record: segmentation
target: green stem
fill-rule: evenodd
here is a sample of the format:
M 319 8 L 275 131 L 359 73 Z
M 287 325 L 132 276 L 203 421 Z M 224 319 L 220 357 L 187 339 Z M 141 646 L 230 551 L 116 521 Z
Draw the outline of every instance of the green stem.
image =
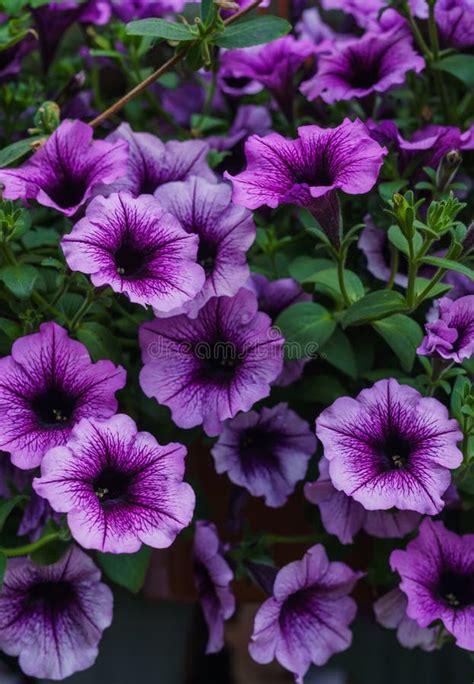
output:
M 24 556 L 30 554 L 52 542 L 58 540 L 62 537 L 59 532 L 54 532 L 46 535 L 34 542 L 19 547 L 9 548 L 0 547 L 0 553 L 3 553 L 7 557 L 15 557 Z
M 337 261 L 337 272 L 339 285 L 340 289 L 344 302 L 347 307 L 351 306 L 351 301 L 345 285 L 345 274 L 344 270 L 345 264 L 345 255 L 339 251 Z
M 389 280 L 387 286 L 388 289 L 392 289 L 394 285 L 395 279 L 398 272 L 399 260 L 399 251 L 390 243 L 391 261 L 391 268 Z
M 425 58 L 430 62 L 432 61 L 432 54 L 418 27 L 418 26 L 411 12 L 408 2 L 405 2 L 402 14 L 407 20 L 411 30 L 418 45 Z
M 76 330 L 81 322 L 83 318 L 94 302 L 97 295 L 100 291 L 93 288 L 89 290 L 84 301 L 80 307 L 71 321 L 69 327 L 72 332 Z
M 203 108 L 202 112 L 199 119 L 196 127 L 197 131 L 201 130 L 204 124 L 210 113 L 217 87 L 218 66 L 213 60 L 211 76 L 211 81 L 207 90 L 206 97 Z
M 411 311 L 415 308 L 416 295 L 415 284 L 416 280 L 417 266 L 415 258 L 413 242 L 413 238 L 407 238 L 408 248 L 409 252 L 408 257 L 409 257 L 408 274 L 408 281 L 406 297 L 407 305 Z
M 267 545 L 280 544 L 305 543 L 313 543 L 321 540 L 321 535 L 311 535 L 289 536 L 279 535 L 273 534 L 264 535 L 264 540 Z

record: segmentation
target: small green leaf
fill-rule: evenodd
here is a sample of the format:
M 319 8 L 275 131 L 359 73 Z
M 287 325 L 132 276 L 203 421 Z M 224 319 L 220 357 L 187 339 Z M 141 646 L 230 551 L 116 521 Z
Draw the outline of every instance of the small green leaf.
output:
M 185 24 L 180 24 L 155 18 L 150 18 L 130 22 L 126 26 L 126 31 L 128 35 L 149 36 L 156 38 L 160 38 L 174 42 L 178 42 L 193 41 L 197 39 L 197 35 L 191 31 L 191 27 Z
M 77 339 L 86 345 L 94 361 L 106 358 L 118 361 L 119 353 L 115 336 L 109 328 L 93 321 L 86 321 L 81 324 L 77 332 Z
M 32 143 L 45 136 L 35 136 L 30 138 L 21 140 L 11 144 L 1 150 L 0 151 L 0 168 L 6 167 L 25 156 L 27 154 L 32 151 Z
M 22 236 L 22 242 L 27 249 L 31 249 L 33 250 L 39 247 L 48 246 L 54 246 L 58 245 L 61 236 L 55 229 L 49 228 L 36 228 Z
M 342 319 L 343 328 L 353 325 L 359 325 L 376 320 L 382 319 L 392 314 L 400 312 L 406 309 L 406 303 L 404 297 L 398 292 L 391 290 L 379 290 L 368 294 L 358 301 L 353 304 L 346 312 Z
M 288 34 L 291 29 L 291 25 L 285 20 L 275 16 L 258 16 L 246 21 L 237 22 L 225 28 L 224 32 L 216 34 L 211 40 L 212 43 L 223 48 L 242 48 L 267 43 Z
M 408 185 L 408 181 L 403 179 L 396 179 L 398 180 L 384 182 L 379 184 L 378 189 L 380 195 L 383 200 L 387 201 L 392 199 L 393 194 L 400 191 L 404 186 Z
M 331 297 L 337 301 L 342 301 L 342 296 L 339 283 L 337 268 L 323 270 L 313 275 L 307 282 L 314 282 L 316 290 L 325 294 Z M 361 299 L 364 295 L 364 287 L 362 282 L 358 276 L 352 271 L 344 269 L 345 279 L 345 286 L 351 303 Z
M 43 259 L 40 261 L 41 266 L 52 268 L 59 270 L 62 270 L 64 267 L 63 263 L 57 259 L 52 257 L 47 257 Z
M 328 259 L 320 258 L 316 258 L 309 256 L 301 255 L 291 262 L 288 267 L 288 270 L 291 276 L 300 283 L 313 282 L 313 277 L 321 271 L 329 269 L 334 267 L 334 262 Z
M 438 297 L 452 289 L 452 286 L 446 283 L 441 282 L 434 285 L 430 291 L 428 297 L 433 299 Z M 430 283 L 431 281 L 426 278 L 419 278 L 421 277 L 415 279 L 415 292 L 417 296 L 421 294 Z
M 99 565 L 110 580 L 134 593 L 139 592 L 144 583 L 151 555 L 151 549 L 145 545 L 140 550 L 133 554 L 123 554 L 97 553 L 97 560 Z
M 472 280 L 474 280 L 474 270 L 473 270 L 461 263 L 449 259 L 438 257 L 429 256 L 422 259 L 422 263 L 426 263 L 437 267 L 457 272 L 462 274 L 466 276 Z
M 408 243 L 399 226 L 395 225 L 391 225 L 388 231 L 388 237 L 391 243 L 400 251 L 407 256 L 409 252 Z M 414 240 L 414 245 L 415 253 L 419 250 L 421 246 L 423 241 L 421 236 L 419 233 L 415 233 L 413 240 Z
M 354 352 L 348 337 L 338 327 L 336 329 L 331 336 L 322 347 L 320 351 L 320 356 L 326 361 L 352 378 L 356 378 L 358 373 L 357 362 Z
M 285 339 L 285 354 L 288 359 L 299 359 L 314 356 L 333 332 L 336 324 L 330 313 L 321 305 L 311 302 L 300 302 L 287 308 L 277 317 L 275 324 L 280 330 Z
M 0 532 L 4 526 L 7 519 L 16 506 L 27 498 L 22 494 L 16 496 L 9 499 L 0 501 Z
M 470 88 L 474 88 L 474 55 L 466 54 L 455 54 L 448 56 L 439 62 L 435 62 L 432 66 L 437 69 L 448 73 L 454 76 Z
M 329 405 L 338 398 L 347 394 L 347 390 L 339 380 L 333 375 L 317 375 L 302 379 L 290 389 L 295 390 L 295 398 L 299 401 Z
M 471 385 L 470 380 L 465 376 L 459 376 L 455 381 L 451 395 L 451 415 L 459 421 L 463 420 L 462 408 L 464 403 L 464 394 L 465 392 L 469 393 Z
M 214 0 L 201 0 L 200 14 L 202 22 L 207 26 L 210 26 L 213 22 L 216 16 L 217 12 L 217 6 Z
M 8 338 L 13 341 L 18 338 L 21 334 L 21 328 L 19 324 L 15 321 L 8 319 L 4 318 L 0 318 L 0 331 Z
M 379 321 L 375 321 L 372 325 L 399 358 L 402 369 L 409 373 L 412 369 L 416 356 L 416 351 L 421 342 L 423 335 L 422 330 L 418 323 L 408 316 L 401 314 L 396 314 Z
M 27 299 L 31 294 L 38 276 L 38 272 L 33 266 L 25 264 L 11 265 L 0 267 L 0 279 L 5 285 L 18 299 Z

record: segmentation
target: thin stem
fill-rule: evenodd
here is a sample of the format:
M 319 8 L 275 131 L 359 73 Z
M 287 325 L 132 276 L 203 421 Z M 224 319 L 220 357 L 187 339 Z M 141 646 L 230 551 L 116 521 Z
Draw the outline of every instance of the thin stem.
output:
M 423 54 L 428 61 L 431 61 L 433 56 L 425 40 L 424 39 L 412 14 L 408 2 L 404 6 L 403 15 L 407 20 L 411 30 L 420 49 Z
M 314 535 L 287 536 L 273 534 L 264 535 L 264 541 L 267 545 L 278 544 L 308 543 L 313 543 L 321 540 L 321 536 L 313 534 Z
M 70 330 L 72 331 L 76 330 L 83 318 L 94 302 L 96 295 L 101 292 L 93 288 L 87 293 L 86 297 L 73 318 L 70 323 Z
M 0 547 L 0 553 L 3 553 L 7 557 L 15 557 L 24 556 L 30 554 L 52 542 L 58 540 L 62 537 L 59 532 L 54 532 L 46 535 L 34 542 L 19 547 L 9 548 Z
M 394 245 L 390 244 L 391 260 L 391 269 L 389 279 L 387 286 L 388 289 L 392 289 L 394 285 L 395 279 L 398 272 L 399 260 L 399 251 Z
M 415 304 L 416 294 L 415 285 L 417 269 L 412 238 L 407 238 L 408 248 L 409 254 L 408 277 L 407 292 L 406 297 L 407 305 L 411 311 L 415 308 Z
M 201 130 L 204 124 L 210 113 L 217 87 L 217 77 L 218 73 L 215 63 L 212 67 L 211 77 L 211 81 L 208 88 L 202 112 L 196 127 L 197 132 Z
M 345 272 L 344 268 L 345 266 L 345 255 L 339 252 L 337 260 L 337 269 L 338 281 L 340 289 L 344 302 L 344 303 L 348 308 L 351 304 L 351 301 L 345 285 Z

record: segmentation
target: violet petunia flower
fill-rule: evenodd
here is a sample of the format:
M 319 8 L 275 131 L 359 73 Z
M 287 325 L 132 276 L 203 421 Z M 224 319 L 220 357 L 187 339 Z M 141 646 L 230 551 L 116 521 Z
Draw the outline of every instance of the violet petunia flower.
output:
M 137 431 L 135 423 L 129 416 L 118 414 L 105 421 L 83 419 L 74 429 L 66 445 L 51 449 L 45 456 L 41 465 L 41 476 L 33 481 L 35 492 L 47 499 L 55 511 L 67 514 L 68 525 L 74 538 L 84 548 L 113 553 L 133 553 L 139 550 L 142 543 L 155 548 L 165 548 L 171 545 L 178 533 L 191 522 L 195 500 L 194 492 L 188 484 L 183 482 L 186 447 L 175 442 L 162 447 L 150 433 Z
M 279 571 L 274 582 L 273 596 L 265 601 L 257 612 L 249 649 L 252 657 L 258 663 L 266 664 L 275 659 L 285 668 L 294 674 L 297 682 L 302 684 L 304 675 L 312 664 L 323 665 L 333 654 L 347 649 L 351 645 L 352 635 L 348 627 L 356 615 L 356 603 L 348 596 L 362 573 L 353 572 L 345 563 L 329 561 L 323 546 L 318 544 L 309 549 L 302 559 L 288 564 Z
M 160 17 L 168 13 L 178 12 L 182 12 L 187 0 L 110 0 L 112 10 L 116 16 L 120 18 L 122 21 L 127 23 L 133 20 L 151 17 Z
M 271 132 L 272 124 L 272 120 L 267 107 L 252 105 L 242 105 L 238 108 L 230 128 L 225 135 L 215 135 L 207 137 L 206 141 L 212 149 L 223 150 L 229 150 L 233 148 L 250 135 L 256 134 L 260 136 L 264 136 Z
M 421 524 L 418 536 L 408 544 L 406 550 L 396 550 L 391 553 L 390 564 L 392 569 L 400 574 L 401 578 L 400 588 L 408 599 L 407 615 L 417 623 L 419 627 L 426 628 L 434 622 L 440 620 L 448 632 L 453 635 L 458 646 L 474 652 L 474 534 L 460 536 L 446 529 L 442 522 L 427 518 Z
M 235 613 L 235 598 L 230 586 L 233 579 L 233 573 L 221 550 L 221 546 L 216 526 L 210 522 L 199 519 L 196 523 L 193 550 L 193 571 L 201 605 L 209 633 L 206 654 L 215 653 L 221 650 L 224 644 L 224 622 L 230 618 Z
M 436 647 L 437 628 L 423 628 L 419 627 L 416 621 L 407 616 L 407 606 L 408 602 L 404 593 L 397 587 L 385 594 L 374 603 L 373 607 L 376 619 L 379 624 L 389 629 L 396 629 L 397 638 L 400 644 L 405 648 L 411 649 L 418 647 L 425 651 L 433 651 Z
M 312 7 L 303 11 L 300 20 L 296 25 L 295 30 L 301 40 L 312 41 L 314 51 L 319 51 L 319 48 L 327 45 L 329 41 L 336 38 L 336 35 L 332 28 L 322 20 L 320 12 L 316 7 Z
M 213 297 L 199 312 L 195 320 L 183 315 L 165 319 L 156 319 L 141 326 L 139 336 L 144 366 L 140 374 L 140 384 L 146 395 L 169 407 L 174 421 L 179 427 L 190 428 L 202 424 L 207 435 L 214 436 L 220 433 L 223 421 L 234 416 L 240 411 L 248 411 L 258 401 L 270 394 L 270 385 L 281 372 L 283 361 L 283 338 L 272 327 L 268 315 L 257 311 L 257 299 L 250 291 L 242 289 L 233 297 Z
M 76 672 L 84 670 L 93 665 L 98 654 L 98 645 L 104 631 L 112 622 L 113 598 L 111 590 L 100 581 L 100 572 L 89 557 L 77 547 L 72 547 L 61 560 L 52 565 L 37 565 L 27 558 L 9 559 L 3 586 L 0 596 L 0 648 L 9 655 L 18 656 L 21 669 L 29 676 L 42 679 L 62 680 Z
M 64 237 L 61 244 L 68 265 L 74 271 L 91 274 L 92 283 L 97 287 L 108 285 L 116 292 L 124 293 L 133 303 L 153 306 L 156 310 L 167 312 L 190 301 L 201 291 L 205 278 L 204 271 L 196 262 L 198 247 L 198 238 L 185 231 L 179 221 L 162 207 L 152 195 L 142 195 L 134 199 L 128 193 L 120 192 L 106 197 L 96 197 L 87 208 L 85 217 L 75 224 L 71 233 Z
M 462 50 L 470 48 L 474 45 L 474 5 L 472 0 L 437 0 L 435 7 L 435 17 L 441 46 L 447 48 L 454 48 L 458 50 Z
M 213 456 L 217 473 L 226 473 L 233 483 L 244 488 L 253 496 L 263 496 L 267 505 L 271 507 L 283 506 L 294 490 L 297 482 L 305 477 L 309 460 L 316 450 L 316 440 L 307 423 L 302 419 L 283 402 L 271 408 L 263 407 L 260 412 L 252 411 L 237 415 L 234 419 L 225 422 L 219 438 L 211 451 Z
M 87 348 L 79 342 L 69 338 L 66 330 L 51 321 L 41 325 L 39 332 L 17 339 L 12 346 L 11 356 L 0 358 L 0 449 L 10 453 L 12 462 L 21 469 L 30 469 L 38 466 L 47 450 L 66 442 L 75 424 L 83 417 L 107 418 L 115 413 L 117 406 L 115 392 L 125 386 L 126 371 L 108 360 L 101 360 L 92 364 Z
M 341 397 L 319 415 L 316 422 L 316 433 L 324 447 L 324 455 L 329 461 L 330 477 L 335 488 L 352 497 L 370 511 L 398 508 L 432 515 L 438 513 L 444 506 L 442 496 L 449 486 L 451 479 L 450 471 L 462 463 L 462 454 L 456 445 L 463 437 L 456 420 L 449 419 L 446 407 L 436 399 L 423 397 L 414 389 L 391 378 L 378 381 L 370 388 L 362 390 L 356 398 Z
M 457 363 L 461 363 L 472 356 L 474 352 L 474 294 L 453 300 L 448 297 L 441 298 L 438 303 L 438 319 L 425 325 L 426 334 L 417 350 L 418 354 L 428 356 L 439 356 L 445 359 L 451 359 Z
M 102 183 L 110 183 L 125 174 L 127 161 L 127 145 L 123 140 L 113 143 L 101 140 L 96 141 L 92 139 L 93 131 L 92 127 L 81 121 L 64 120 L 46 142 L 42 148 L 20 167 L 12 169 L 0 169 L 0 182 L 4 185 L 3 196 L 8 199 L 36 200 L 40 204 L 53 208 L 67 216 L 72 216 L 92 195 L 97 186 Z
M 193 318 L 211 297 L 232 296 L 245 284 L 249 274 L 246 255 L 255 238 L 256 231 L 251 212 L 244 208 L 231 204 L 231 189 L 227 183 L 210 183 L 203 178 L 193 176 L 184 182 L 169 183 L 157 189 L 155 196 L 163 208 L 177 219 L 177 220 L 197 246 L 197 261 L 205 274 L 205 281 L 201 280 L 194 293 L 194 299 L 177 306 L 173 314 L 185 313 Z
M 417 527 L 421 517 L 419 513 L 410 511 L 384 510 L 367 510 L 356 500 L 335 488 L 331 481 L 329 473 L 329 462 L 323 456 L 319 463 L 319 476 L 316 481 L 306 483 L 304 489 L 305 499 L 318 506 L 324 527 L 328 532 L 335 535 L 343 545 L 352 543 L 355 535 L 363 528 L 370 536 L 381 538 L 400 538 L 413 531 Z

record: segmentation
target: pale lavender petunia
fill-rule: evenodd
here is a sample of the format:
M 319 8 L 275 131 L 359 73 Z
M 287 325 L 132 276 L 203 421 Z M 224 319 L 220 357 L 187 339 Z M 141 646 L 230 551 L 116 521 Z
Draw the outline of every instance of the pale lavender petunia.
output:
M 0 596 L 0 648 L 9 655 L 18 656 L 21 669 L 29 676 L 42 679 L 62 680 L 76 672 L 84 670 L 92 666 L 98 654 L 98 645 L 104 631 L 112 622 L 113 598 L 111 590 L 100 581 L 100 572 L 89 557 L 76 547 L 72 547 L 61 560 L 52 565 L 37 565 L 27 558 L 9 559 L 3 586 Z
M 385 594 L 374 603 L 373 607 L 377 622 L 388 629 L 396 629 L 397 638 L 400 644 L 405 648 L 411 649 L 418 647 L 425 651 L 433 651 L 436 647 L 437 628 L 420 628 L 416 621 L 407 616 L 407 606 L 408 602 L 404 593 L 397 587 Z
M 183 481 L 186 448 L 177 442 L 164 446 L 160 445 L 150 433 L 137 431 L 135 423 L 129 416 L 118 414 L 105 421 L 83 419 L 74 429 L 66 445 L 52 449 L 45 456 L 41 465 L 41 477 L 35 478 L 33 485 L 36 492 L 47 500 L 55 511 L 67 514 L 68 525 L 74 538 L 82 547 L 112 553 L 134 553 L 144 544 L 156 548 L 165 548 L 171 545 L 178 533 L 191 522 L 195 500 L 193 489 Z
M 445 297 L 439 300 L 438 307 L 438 319 L 425 325 L 426 334 L 420 346 L 417 350 L 418 355 L 437 356 L 460 363 L 472 356 L 474 352 L 474 294 L 465 296 L 455 300 Z
M 329 460 L 330 477 L 336 489 L 352 497 L 370 511 L 395 508 L 430 514 L 437 514 L 444 506 L 442 496 L 449 486 L 451 479 L 451 471 L 462 463 L 462 453 L 456 445 L 463 439 L 457 420 L 449 419 L 447 408 L 436 399 L 423 397 L 414 389 L 391 378 L 378 381 L 372 387 L 365 389 L 355 398 L 341 397 L 320 414 L 316 422 L 316 434 L 323 444 L 325 457 Z

